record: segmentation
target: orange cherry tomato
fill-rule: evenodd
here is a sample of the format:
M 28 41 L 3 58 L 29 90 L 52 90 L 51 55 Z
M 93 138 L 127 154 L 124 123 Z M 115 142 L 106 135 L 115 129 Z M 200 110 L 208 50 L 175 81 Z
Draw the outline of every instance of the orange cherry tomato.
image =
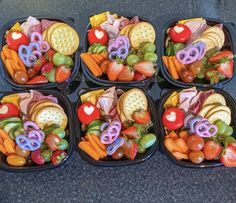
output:
M 13 155 L 9 155 L 7 158 L 7 162 L 9 165 L 16 166 L 21 166 L 25 165 L 26 161 L 27 160 L 23 157 L 18 155 L 14 155 L 13 153 Z
M 15 151 L 17 155 L 24 157 L 28 157 L 30 155 L 30 151 L 25 150 L 21 148 L 17 145 L 15 148 Z

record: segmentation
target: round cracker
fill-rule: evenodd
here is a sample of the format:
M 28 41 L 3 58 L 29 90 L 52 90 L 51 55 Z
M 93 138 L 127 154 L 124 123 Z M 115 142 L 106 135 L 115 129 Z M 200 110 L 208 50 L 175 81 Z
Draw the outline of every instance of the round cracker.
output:
M 34 109 L 37 105 L 46 101 L 50 101 L 52 100 L 45 99 L 43 100 L 41 100 L 34 103 L 30 108 L 28 112 L 29 116 L 30 115 L 33 113 Z
M 73 28 L 66 24 L 63 24 L 58 26 L 53 29 L 50 35 L 50 43 L 52 47 L 55 51 L 60 52 L 66 55 L 72 55 L 78 49 L 80 40 L 77 32 Z
M 219 105 L 221 106 L 216 106 L 208 111 L 205 116 L 206 118 L 210 116 L 212 114 L 218 111 L 225 111 L 229 113 L 231 116 L 231 111 L 229 107 L 227 106 Z
M 218 27 L 214 27 L 216 26 L 212 27 L 211 27 L 207 29 L 203 32 L 203 35 L 209 33 L 214 33 L 221 39 L 221 43 L 224 44 L 225 39 L 225 35 L 222 29 Z
M 195 43 L 200 41 L 205 43 L 206 47 L 206 51 L 207 51 L 215 47 L 214 41 L 211 39 L 203 36 L 194 41 L 194 43 Z
M 125 93 L 125 95 L 122 99 L 122 106 L 121 110 L 123 114 L 124 114 L 127 119 L 133 121 L 132 116 L 135 111 L 142 109 L 147 110 L 148 106 L 148 102 L 145 94 L 140 89 L 134 88 Z
M 211 105 L 207 105 L 203 108 L 202 108 L 198 114 L 200 116 L 205 117 L 205 115 L 213 108 L 217 106 L 213 104 L 209 104 Z
M 53 107 L 53 106 L 58 108 L 59 109 L 63 111 L 63 108 L 59 105 L 51 101 L 47 101 L 39 103 L 36 107 L 35 105 L 35 109 L 34 107 L 33 111 L 37 111 L 39 109 L 50 106 Z
M 220 104 L 225 106 L 226 104 L 225 98 L 220 94 L 219 93 L 215 93 L 211 95 L 206 98 L 203 104 L 203 107 L 207 106 L 205 105 L 214 104 Z
M 222 41 L 220 37 L 217 37 L 219 36 L 214 33 L 210 32 L 207 33 L 203 35 L 203 36 L 207 37 L 213 40 L 218 48 L 221 49 L 223 45 Z
M 224 121 L 227 125 L 230 125 L 231 121 L 231 116 L 227 111 L 219 110 L 221 111 L 217 111 L 208 116 L 207 118 L 210 123 L 214 123 L 215 121 L 220 120 Z
M 67 25 L 64 23 L 58 23 L 60 22 L 53 24 L 47 29 L 47 39 L 48 43 L 52 44 L 51 43 L 50 41 L 51 37 L 51 34 L 55 27 L 56 29 L 56 27 L 64 24 Z
M 40 112 L 39 110 L 35 116 L 34 122 L 37 123 L 40 128 L 43 129 L 45 125 L 58 124 L 61 128 L 65 129 L 67 125 L 68 121 L 67 115 L 66 115 L 64 111 L 61 110 L 56 107 L 45 107 L 40 110 Z
M 125 34 L 124 35 L 128 37 L 129 35 L 129 33 L 134 26 L 134 24 L 128 25 L 128 27 L 125 31 Z
M 123 27 L 119 33 L 119 35 L 125 35 L 125 32 L 129 25 L 128 25 L 124 27 Z
M 134 48 L 138 48 L 139 44 L 143 42 L 150 42 L 154 43 L 155 41 L 156 35 L 154 27 L 149 23 L 145 22 L 142 22 L 135 24 L 133 28 L 130 30 L 129 35 L 130 42 L 132 47 Z

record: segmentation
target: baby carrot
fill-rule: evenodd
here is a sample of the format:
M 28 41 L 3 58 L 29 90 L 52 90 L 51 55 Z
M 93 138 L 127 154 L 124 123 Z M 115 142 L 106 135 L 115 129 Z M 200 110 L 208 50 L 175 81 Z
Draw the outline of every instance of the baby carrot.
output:
M 0 152 L 1 152 L 5 155 L 7 155 L 7 152 L 4 146 L 5 145 L 0 144 Z
M 80 141 L 78 145 L 79 148 L 81 149 L 86 153 L 92 158 L 95 160 L 99 160 L 99 158 L 100 158 L 98 153 L 94 150 L 90 143 L 86 141 Z
M 8 45 L 4 45 L 2 49 L 3 52 L 5 56 L 5 58 L 10 59 L 11 57 L 11 53 L 9 47 L 8 49 Z
M 176 56 L 173 56 L 172 59 L 173 61 L 179 76 L 180 77 L 182 72 L 184 72 L 182 71 L 186 69 L 184 64 L 182 64 L 177 60 Z
M 179 152 L 173 152 L 172 154 L 175 158 L 179 160 L 186 159 L 187 161 L 188 157 L 188 154 L 186 154 Z
M 96 152 L 98 153 L 101 158 L 103 158 L 107 155 L 105 151 L 104 151 L 98 146 L 94 140 L 94 138 L 90 135 L 88 135 L 88 139 L 90 143 Z
M 4 146 L 7 152 L 7 154 L 15 154 L 15 152 L 14 148 L 9 140 L 10 139 L 5 139 L 4 142 Z
M 99 65 L 100 65 L 100 61 L 95 54 L 92 54 L 90 55 L 95 62 Z
M 18 55 L 16 51 L 12 50 L 10 50 L 11 58 L 11 59 L 17 63 L 18 65 Z
M 176 151 L 176 146 L 174 142 L 174 139 L 170 138 L 165 138 L 164 143 L 164 145 L 168 150 L 170 152 Z
M 79 56 L 81 56 L 81 58 L 85 64 L 86 64 L 89 69 L 94 75 L 95 76 L 97 77 L 102 75 L 102 71 L 99 66 L 93 59 L 90 55 L 86 53 L 83 53 Z
M 1 53 L 1 58 L 5 66 L 6 60 L 6 58 L 2 50 Z
M 179 137 L 185 140 L 186 141 L 189 135 L 187 131 L 185 130 L 183 130 L 179 132 Z
M 109 57 L 108 56 L 107 52 L 104 52 L 100 54 L 103 58 L 103 60 L 105 60 Z
M 169 67 L 168 61 L 168 57 L 163 55 L 162 58 L 163 61 L 166 68 L 167 68 L 168 72 L 170 72 Z
M 11 66 L 15 72 L 16 71 L 21 70 L 21 68 L 18 64 L 17 62 L 16 62 L 12 59 L 8 59 L 8 60 L 11 65 Z
M 106 146 L 100 142 L 99 138 L 95 135 L 94 134 L 90 134 L 93 139 L 100 148 L 104 151 L 106 151 Z
M 176 68 L 173 61 L 172 57 L 168 57 L 169 71 L 173 79 L 177 80 L 178 78 L 179 80 L 179 76 Z
M 174 140 L 175 144 L 178 149 L 177 151 L 181 152 L 182 153 L 188 153 L 189 150 L 187 145 L 185 141 L 181 138 L 177 138 L 179 139 Z
M 26 68 L 20 57 L 18 55 L 18 63 L 21 68 L 24 72 L 26 72 Z

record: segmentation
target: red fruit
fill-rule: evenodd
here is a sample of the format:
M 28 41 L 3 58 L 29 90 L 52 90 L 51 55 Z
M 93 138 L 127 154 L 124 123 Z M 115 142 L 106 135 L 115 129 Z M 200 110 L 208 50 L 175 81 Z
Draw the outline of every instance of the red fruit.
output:
M 134 73 L 129 66 L 125 66 L 125 68 L 123 72 L 118 76 L 118 80 L 121 81 L 132 81 L 134 77 Z
M 125 157 L 130 160 L 134 160 L 138 151 L 138 144 L 135 142 L 131 140 L 125 140 L 125 141 L 122 147 L 123 148 Z
M 207 141 L 204 146 L 203 150 L 204 156 L 206 160 L 212 160 L 218 157 L 219 157 L 219 156 L 222 151 L 222 146 L 219 144 L 213 141 Z
M 146 76 L 143 75 L 137 72 L 134 74 L 134 76 L 133 80 L 136 81 L 140 81 L 146 79 Z
M 148 111 L 141 109 L 139 110 L 134 112 L 133 116 L 132 117 L 136 123 L 141 124 L 146 124 L 150 123 L 151 119 L 149 111 Z
M 11 117 L 18 117 L 20 116 L 20 112 L 17 106 L 11 103 L 5 103 L 1 105 L 0 106 L 0 119 Z
M 225 150 L 225 151 L 224 155 L 220 158 L 220 160 L 225 166 L 230 167 L 236 167 L 236 146 L 233 144 L 229 144 Z
M 184 43 L 190 39 L 191 35 L 191 30 L 186 25 L 182 24 L 176 24 L 175 26 L 170 29 L 169 34 L 170 37 L 173 42 L 178 43 Z
M 54 151 L 58 149 L 58 145 L 59 145 L 61 139 L 58 135 L 54 134 L 51 134 L 47 136 L 45 140 L 45 142 L 49 148 L 53 151 Z
M 26 84 L 30 85 L 33 84 L 31 85 L 37 84 L 41 84 L 48 83 L 48 79 L 43 75 L 40 75 L 36 76 L 27 82 Z
M 209 58 L 209 62 L 216 63 L 221 63 L 223 59 L 224 60 L 228 60 L 228 61 L 233 59 L 233 54 L 232 52 L 228 50 L 224 50 L 224 51 L 219 52 L 215 54 L 211 57 Z
M 106 45 L 108 43 L 109 37 L 106 31 L 101 28 L 102 27 L 96 27 L 98 28 L 93 28 L 89 30 L 87 36 L 89 44 L 91 45 L 95 43 L 100 43 L 98 44 Z
M 80 121 L 84 124 L 89 124 L 91 122 L 100 118 L 100 111 L 96 106 L 89 102 L 87 102 L 83 104 L 77 109 L 77 115 Z
M 56 82 L 60 83 L 66 81 L 71 75 L 71 68 L 64 65 L 59 65 L 56 70 L 55 77 Z
M 57 150 L 53 152 L 51 160 L 53 165 L 57 165 L 61 163 L 63 159 L 64 160 L 67 156 L 67 153 L 65 151 L 61 150 Z
M 126 136 L 131 139 L 139 139 L 140 137 L 140 136 L 137 131 L 137 127 L 136 126 L 132 126 L 127 128 L 120 133 L 125 136 Z
M 40 71 L 37 71 L 32 68 L 28 68 L 27 71 L 27 73 L 30 79 L 34 78 L 39 72 Z
M 39 71 L 40 71 L 43 65 L 47 63 L 47 61 L 45 57 L 43 56 L 41 57 L 34 63 L 33 68 L 34 70 Z
M 27 45 L 29 44 L 29 40 L 27 36 L 22 32 L 16 31 L 12 32 L 10 32 L 8 33 L 6 38 L 7 42 L 9 48 L 14 50 L 17 51 L 18 51 L 19 46 L 22 45 Z
M 227 78 L 231 78 L 233 76 L 234 66 L 234 61 L 232 60 L 229 61 L 224 63 L 221 63 L 217 68 L 218 72 L 222 75 Z
M 43 157 L 42 158 L 40 149 L 38 149 L 32 152 L 31 153 L 31 157 L 32 161 L 38 165 L 44 165 L 45 161 Z
M 55 50 L 50 49 L 50 50 L 46 52 L 44 56 L 48 62 L 53 62 L 53 57 L 56 52 L 55 51 Z
M 41 73 L 44 75 L 50 72 L 53 68 L 54 64 L 50 62 L 45 64 L 44 64 L 42 68 L 41 69 Z
M 148 61 L 142 61 L 144 62 L 140 62 L 134 65 L 134 70 L 138 72 L 143 75 L 147 76 L 148 77 L 152 76 L 155 72 L 154 64 L 152 62 Z
M 113 62 L 111 62 L 108 67 L 107 70 L 107 75 L 109 80 L 112 81 L 116 81 L 121 73 L 125 70 L 125 68 L 123 64 L 120 64 L 115 61 Z

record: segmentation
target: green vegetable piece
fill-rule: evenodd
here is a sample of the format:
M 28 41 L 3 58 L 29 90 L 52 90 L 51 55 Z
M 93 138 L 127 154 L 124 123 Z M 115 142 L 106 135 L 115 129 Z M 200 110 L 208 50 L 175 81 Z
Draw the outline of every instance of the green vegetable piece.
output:
M 229 126 L 228 126 L 226 131 L 224 133 L 225 136 L 231 136 L 233 133 L 233 128 Z
M 150 133 L 151 134 L 147 134 L 141 137 L 140 142 L 139 142 L 142 147 L 146 149 L 152 146 L 156 141 L 156 136 L 154 134 Z
M 144 153 L 146 150 L 142 145 L 138 144 L 138 153 Z
M 50 162 L 51 161 L 52 151 L 48 149 L 47 149 L 43 151 L 41 155 L 45 161 L 46 162 Z
M 66 133 L 64 129 L 62 128 L 57 128 L 55 129 L 50 133 L 58 135 L 60 138 L 64 138 L 66 135 Z
M 219 48 L 217 47 L 213 47 L 213 48 L 207 51 L 205 55 L 208 59 L 209 58 L 219 51 Z
M 172 49 L 173 51 L 173 55 L 176 55 L 177 52 L 185 48 L 185 44 L 181 43 L 178 43 L 174 44 Z

